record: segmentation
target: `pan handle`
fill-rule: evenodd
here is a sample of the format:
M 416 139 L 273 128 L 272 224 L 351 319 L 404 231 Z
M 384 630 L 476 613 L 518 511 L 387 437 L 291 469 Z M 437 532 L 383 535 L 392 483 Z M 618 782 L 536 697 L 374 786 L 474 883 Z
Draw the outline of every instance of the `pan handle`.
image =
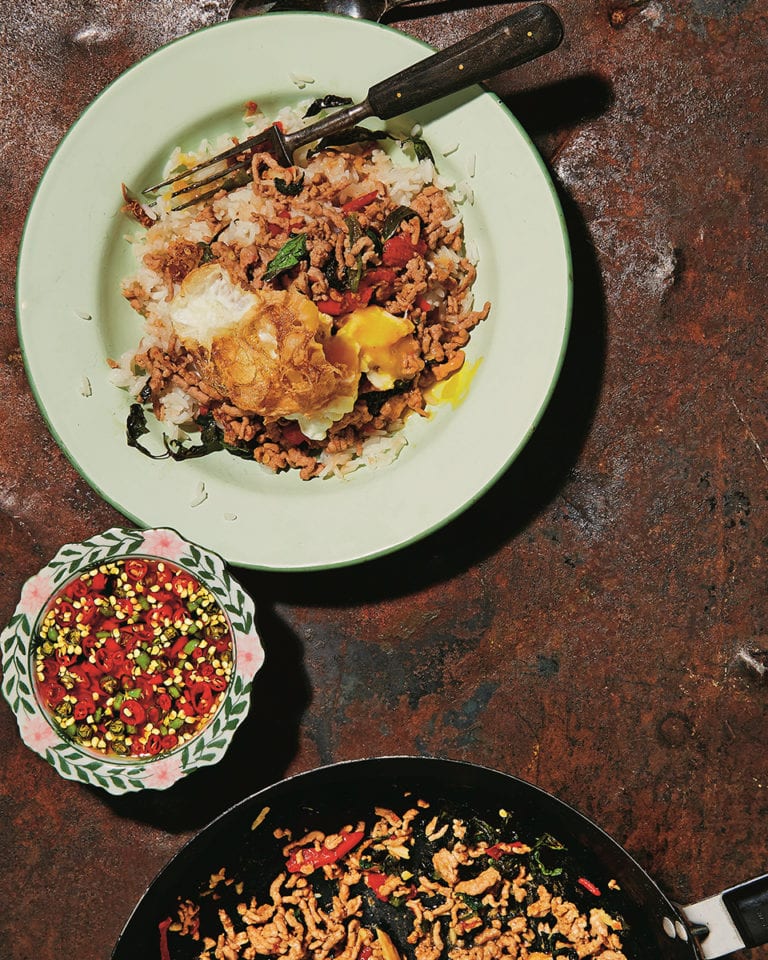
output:
M 744 948 L 749 948 L 768 943 L 768 873 L 699 902 L 680 908 L 699 943 L 700 951 L 704 960 L 713 960 Z

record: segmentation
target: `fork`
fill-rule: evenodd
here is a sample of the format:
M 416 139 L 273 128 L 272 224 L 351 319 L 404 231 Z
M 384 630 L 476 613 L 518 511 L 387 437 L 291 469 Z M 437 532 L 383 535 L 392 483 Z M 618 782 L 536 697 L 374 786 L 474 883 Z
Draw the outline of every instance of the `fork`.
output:
M 424 106 L 505 70 L 530 61 L 556 48 L 563 38 L 563 24 L 553 9 L 545 3 L 535 3 L 410 66 L 371 87 L 363 101 L 342 108 L 322 119 L 292 132 L 284 132 L 274 125 L 203 162 L 144 190 L 145 196 L 178 185 L 168 196 L 172 210 L 180 210 L 249 181 L 252 156 L 257 152 L 271 152 L 282 166 L 291 166 L 296 149 L 320 139 L 336 135 L 371 117 L 387 120 Z M 173 201 L 195 191 L 193 198 L 180 203 Z M 210 187 L 205 193 L 197 193 L 202 187 Z M 223 169 L 212 170 L 221 164 Z

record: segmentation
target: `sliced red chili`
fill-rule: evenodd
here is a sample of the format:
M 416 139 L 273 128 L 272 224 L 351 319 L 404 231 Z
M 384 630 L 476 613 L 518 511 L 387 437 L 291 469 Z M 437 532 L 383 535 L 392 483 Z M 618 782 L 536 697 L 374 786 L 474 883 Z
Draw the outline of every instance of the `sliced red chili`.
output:
M 378 191 L 375 190 L 368 193 L 355 197 L 343 204 L 341 209 L 345 214 L 361 210 L 362 209 L 378 198 Z
M 64 623 L 68 623 L 74 620 L 76 613 L 75 609 L 72 604 L 67 600 L 62 600 L 58 605 L 58 615 Z
M 145 561 L 135 558 L 130 558 L 125 561 L 123 567 L 129 579 L 135 583 L 145 578 L 148 571 L 148 565 Z
M 70 653 L 63 649 L 58 649 L 55 654 L 55 658 L 59 665 L 66 667 L 75 663 L 78 658 L 74 652 Z
M 154 628 L 163 627 L 166 623 L 166 621 L 170 622 L 174 612 L 174 610 L 169 603 L 162 603 L 148 611 L 147 618 L 148 623 Z
M 521 853 L 528 852 L 530 848 L 518 841 L 511 842 L 503 842 L 490 846 L 486 850 L 486 854 L 494 859 L 498 859 L 502 856 L 509 853 Z
M 96 662 L 104 672 L 111 672 L 112 662 L 112 653 L 105 647 L 100 647 L 95 651 L 94 656 Z
M 197 592 L 200 588 L 200 583 L 191 575 L 185 572 L 181 572 L 174 577 L 172 584 L 172 589 L 173 593 L 180 597 Z
M 107 584 L 107 578 L 105 574 L 99 571 L 92 579 L 91 584 L 93 591 L 99 592 L 103 591 Z
M 46 702 L 52 707 L 55 707 L 62 702 L 66 694 L 65 688 L 60 684 L 56 682 L 50 682 L 44 686 Z
M 422 310 L 425 314 L 429 314 L 434 308 L 432 304 L 423 296 L 419 295 L 416 299 L 416 304 L 418 308 Z
M 369 872 L 365 874 L 366 884 L 373 890 L 377 898 L 378 899 L 387 902 L 389 898 L 388 895 L 382 895 L 380 892 L 381 888 L 389 878 L 386 874 L 379 872 Z
M 136 603 L 131 598 L 125 597 L 120 597 L 114 599 L 114 609 L 128 617 L 132 616 L 135 612 L 136 608 Z
M 326 300 L 317 301 L 316 304 L 318 310 L 331 316 L 335 316 L 340 315 L 343 311 L 343 306 L 341 300 L 326 299 Z
M 63 591 L 65 595 L 71 599 L 80 599 L 89 593 L 89 587 L 83 579 L 77 579 L 68 585 Z
M 397 267 L 404 267 L 414 256 L 419 255 L 423 256 L 426 251 L 426 244 L 420 240 L 414 245 L 406 234 L 397 234 L 387 240 L 384 244 L 382 255 L 382 261 L 386 266 Z
M 73 711 L 73 718 L 77 721 L 82 721 L 91 713 L 93 701 L 79 700 L 75 705 Z
M 362 841 L 365 832 L 359 831 L 351 831 L 342 835 L 341 841 L 334 847 L 322 846 L 318 848 L 301 848 L 290 855 L 285 866 L 289 872 L 300 872 L 308 866 L 314 869 L 319 866 L 327 865 L 337 862 Z
M 146 712 L 144 708 L 140 703 L 133 699 L 127 699 L 123 701 L 120 710 L 120 716 L 123 721 L 130 726 L 139 726 L 145 722 L 146 716 Z
M 78 619 L 81 624 L 90 625 L 96 620 L 99 615 L 99 609 L 91 595 L 85 595 L 79 600 Z
M 587 879 L 583 877 L 578 878 L 578 882 L 582 887 L 595 896 L 601 896 L 601 891 L 597 886 Z
M 192 709 L 193 713 L 200 715 L 209 711 L 212 705 L 213 696 L 210 684 L 203 681 L 199 681 L 188 684 L 182 697 L 183 703 L 187 703 Z
M 168 930 L 172 922 L 172 918 L 170 917 L 158 923 L 159 937 L 159 944 L 160 960 L 171 960 L 171 957 L 168 942 Z

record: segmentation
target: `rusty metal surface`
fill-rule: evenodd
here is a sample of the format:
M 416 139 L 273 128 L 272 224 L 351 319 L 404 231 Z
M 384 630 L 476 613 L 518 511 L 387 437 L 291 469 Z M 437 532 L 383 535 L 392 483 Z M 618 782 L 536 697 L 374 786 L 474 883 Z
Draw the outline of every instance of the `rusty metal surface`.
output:
M 522 776 L 577 806 L 622 842 L 679 903 L 701 898 L 768 869 L 768 601 L 768 417 L 765 177 L 767 12 L 764 0 L 554 0 L 568 36 L 560 52 L 491 83 L 523 122 L 551 168 L 565 207 L 573 247 L 576 285 L 573 334 L 560 383 L 542 424 L 516 463 L 488 495 L 444 530 L 398 555 L 349 570 L 303 576 L 235 571 L 258 603 L 268 664 L 255 685 L 253 710 L 225 761 L 164 793 L 116 799 L 64 780 L 21 743 L 8 705 L 0 702 L 0 954 L 5 960 L 104 959 L 144 886 L 187 837 L 232 802 L 283 775 L 335 760 L 386 753 L 434 754 L 476 761 Z M 26 213 L 45 163 L 70 124 L 109 81 L 160 44 L 222 18 L 225 3 L 197 0 L 13 1 L 0 11 L 3 220 L 0 253 L 0 623 L 9 618 L 23 584 L 63 543 L 94 534 L 122 519 L 77 475 L 48 433 L 25 379 L 13 317 L 15 257 Z M 401 11 L 398 28 L 441 46 L 513 9 L 515 5 L 428 4 Z

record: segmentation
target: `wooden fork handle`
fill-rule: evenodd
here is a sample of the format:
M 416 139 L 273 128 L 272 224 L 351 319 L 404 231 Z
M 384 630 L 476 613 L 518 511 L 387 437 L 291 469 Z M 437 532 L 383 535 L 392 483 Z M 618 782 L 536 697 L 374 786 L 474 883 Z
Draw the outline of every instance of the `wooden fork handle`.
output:
M 553 9 L 545 3 L 535 3 L 527 7 L 374 85 L 368 92 L 367 101 L 374 116 L 386 120 L 420 107 L 552 51 L 560 44 L 563 36 L 562 22 Z

